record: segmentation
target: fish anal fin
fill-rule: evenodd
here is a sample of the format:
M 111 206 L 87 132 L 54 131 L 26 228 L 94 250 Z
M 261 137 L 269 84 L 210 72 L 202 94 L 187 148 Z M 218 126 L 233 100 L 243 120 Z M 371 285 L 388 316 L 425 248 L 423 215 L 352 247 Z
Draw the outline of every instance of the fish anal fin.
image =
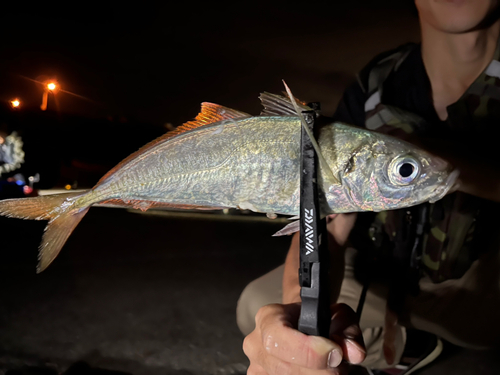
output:
M 213 207 L 196 205 L 168 203 L 151 201 L 143 200 L 131 200 L 111 199 L 98 203 L 93 206 L 101 206 L 112 205 L 110 206 L 129 208 L 138 209 L 142 211 L 146 211 L 151 208 L 166 208 L 186 210 L 191 210 L 195 209 L 200 210 L 221 210 L 227 207 Z
M 296 220 L 288 224 L 283 228 L 274 234 L 273 235 L 274 237 L 279 236 L 289 235 L 294 234 L 294 233 L 299 231 L 300 229 L 300 220 Z

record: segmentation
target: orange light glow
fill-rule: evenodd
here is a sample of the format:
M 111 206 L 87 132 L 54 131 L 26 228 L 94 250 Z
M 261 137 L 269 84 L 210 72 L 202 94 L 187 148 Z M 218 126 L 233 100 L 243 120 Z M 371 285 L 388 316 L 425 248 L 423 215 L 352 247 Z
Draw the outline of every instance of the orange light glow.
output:
M 10 102 L 12 106 L 12 107 L 17 108 L 19 107 L 21 103 L 20 102 L 18 99 L 15 99 Z
M 56 88 L 56 84 L 52 82 L 51 82 L 47 84 L 47 88 L 51 91 L 55 90 Z
M 66 186 L 65 184 L 65 189 L 67 190 L 71 190 L 71 185 L 67 184 Z

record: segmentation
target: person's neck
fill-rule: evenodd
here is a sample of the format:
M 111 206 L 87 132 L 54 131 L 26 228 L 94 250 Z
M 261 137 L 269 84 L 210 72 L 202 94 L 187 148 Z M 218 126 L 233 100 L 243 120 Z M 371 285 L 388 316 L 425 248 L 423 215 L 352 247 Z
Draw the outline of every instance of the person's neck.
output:
M 446 33 L 436 29 L 427 24 L 421 24 L 422 38 L 422 56 L 426 70 L 433 87 L 439 89 L 448 86 L 456 89 L 461 88 L 465 91 L 489 64 L 494 56 L 500 31 L 500 21 L 498 21 L 486 29 L 477 30 L 466 33 L 458 34 Z

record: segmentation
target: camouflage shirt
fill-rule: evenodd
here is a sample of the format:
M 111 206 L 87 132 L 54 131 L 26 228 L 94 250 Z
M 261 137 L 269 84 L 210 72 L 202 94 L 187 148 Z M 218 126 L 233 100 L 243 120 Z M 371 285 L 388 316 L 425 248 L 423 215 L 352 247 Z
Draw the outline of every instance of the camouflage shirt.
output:
M 431 86 L 422 59 L 419 44 L 408 44 L 378 56 L 361 71 L 357 82 L 347 89 L 334 116 L 335 120 L 357 125 L 405 139 L 411 135 L 442 140 L 462 139 L 468 137 L 483 137 L 500 121 L 500 50 L 497 49 L 494 59 L 489 66 L 477 79 L 457 102 L 447 107 L 448 118 L 445 122 L 440 120 L 433 106 Z M 363 228 L 366 237 L 371 239 L 379 253 L 391 256 L 397 265 L 422 270 L 429 275 L 434 282 L 439 282 L 452 278 L 460 278 L 478 256 L 486 249 L 491 230 L 500 223 L 495 214 L 500 207 L 495 203 L 460 192 L 456 192 L 433 204 L 425 204 L 407 209 L 383 212 L 376 215 L 364 214 L 360 221 L 371 223 L 367 228 Z

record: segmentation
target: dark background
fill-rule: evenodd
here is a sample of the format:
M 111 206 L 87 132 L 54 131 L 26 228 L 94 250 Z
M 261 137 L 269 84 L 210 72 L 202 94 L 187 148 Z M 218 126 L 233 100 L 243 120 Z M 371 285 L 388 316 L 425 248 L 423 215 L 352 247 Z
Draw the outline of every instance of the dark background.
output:
M 288 2 L 275 0 L 246 2 L 177 2 L 124 4 L 120 2 L 37 2 L 2 3 L 0 15 L 0 129 L 22 133 L 26 154 L 25 173 L 41 172 L 41 187 L 49 188 L 66 184 L 90 187 L 110 166 L 148 141 L 165 132 L 168 124 L 178 125 L 195 117 L 202 101 L 210 101 L 253 114 L 261 112 L 258 96 L 262 91 L 281 92 L 284 78 L 299 99 L 321 102 L 326 115 L 332 114 L 345 87 L 353 81 L 356 73 L 376 54 L 409 41 L 418 41 L 418 20 L 412 12 L 411 1 Z M 77 228 L 54 263 L 43 274 L 35 275 L 36 251 L 45 223 L 0 218 L 0 374 L 54 374 L 62 372 L 88 374 L 126 373 L 131 374 L 244 374 L 248 363 L 241 349 L 242 337 L 235 324 L 235 307 L 239 294 L 247 283 L 283 262 L 290 239 L 270 237 L 286 223 L 258 217 L 153 212 L 141 214 L 119 209 L 93 208 Z M 462 350 L 449 345 L 444 356 L 424 373 L 497 374 L 496 353 Z M 49 97 L 48 112 L 39 111 L 45 79 L 56 79 L 62 90 Z M 7 102 L 17 96 L 23 107 L 13 112 Z
M 261 91 L 283 91 L 281 79 L 286 79 L 298 96 L 322 101 L 327 111 L 332 112 L 341 91 L 359 69 L 378 52 L 418 38 L 417 18 L 411 14 L 411 1 L 312 1 L 294 4 L 283 0 L 244 2 L 212 2 L 202 3 L 186 1 L 164 3 L 144 2 L 128 5 L 118 2 L 41 3 L 14 2 L 4 5 L 0 18 L 0 31 L 2 36 L 0 69 L 1 73 L 0 99 L 7 100 L 15 96 L 21 97 L 27 106 L 39 106 L 41 99 L 42 87 L 28 79 L 56 78 L 63 89 L 86 98 L 61 93 L 57 94 L 58 109 L 63 112 L 82 114 L 92 117 L 124 116 L 161 125 L 166 122 L 177 124 L 195 117 L 201 101 L 211 101 L 257 114 L 260 110 L 257 98 Z

